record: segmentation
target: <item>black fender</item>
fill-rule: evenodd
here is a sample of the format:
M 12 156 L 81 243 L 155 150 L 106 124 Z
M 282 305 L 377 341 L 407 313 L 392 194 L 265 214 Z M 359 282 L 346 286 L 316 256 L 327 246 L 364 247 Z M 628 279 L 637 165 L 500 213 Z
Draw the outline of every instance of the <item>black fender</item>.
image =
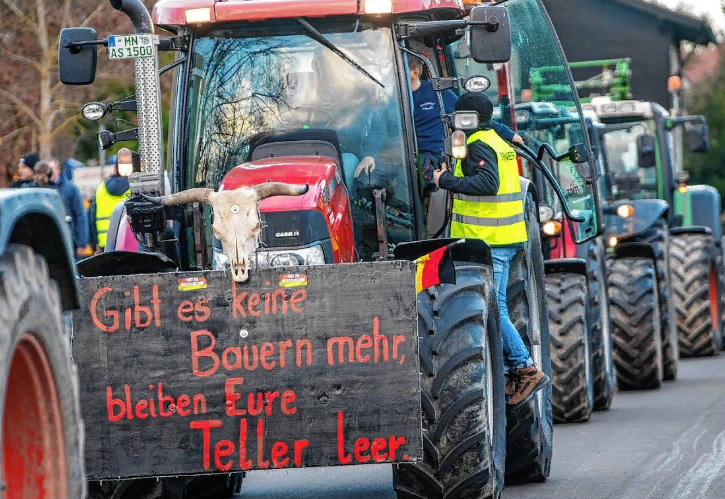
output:
M 632 239 L 653 227 L 661 219 L 667 220 L 669 209 L 669 204 L 664 201 L 656 199 L 642 199 L 617 203 L 606 210 L 615 212 L 604 215 L 607 229 L 606 234 L 607 238 L 614 236 L 621 241 L 625 239 Z M 616 214 L 616 208 L 624 204 L 632 205 L 634 209 L 634 213 L 631 217 L 623 218 Z
M 673 235 L 688 234 L 713 234 L 713 231 L 709 227 L 703 226 L 691 226 L 687 227 L 681 227 L 671 228 L 669 232 Z
M 29 246 L 38 254 L 45 258 L 51 278 L 56 281 L 59 287 L 62 309 L 66 311 L 79 308 L 78 284 L 76 279 L 75 256 L 70 229 L 65 220 L 65 210 L 61 197 L 56 190 L 41 188 L 30 188 L 26 189 L 0 189 L 0 254 L 5 253 L 9 244 L 21 244 Z
M 657 271 L 657 263 L 655 250 L 653 245 L 649 243 L 637 242 L 627 242 L 625 243 L 621 243 L 614 247 L 614 258 L 617 259 L 631 257 L 647 258 L 653 261 L 655 272 L 655 279 L 659 275 Z
M 451 248 L 451 255 L 454 261 L 459 261 L 475 263 L 492 266 L 491 248 L 484 241 L 477 239 L 430 239 L 432 240 L 416 241 L 398 244 L 394 249 L 394 256 L 396 259 L 409 260 L 415 260 L 442 247 L 458 241 L 464 241 Z
M 691 220 L 693 226 L 702 226 L 710 228 L 716 240 L 720 240 L 722 231 L 720 218 L 721 210 L 721 198 L 717 189 L 708 185 L 694 185 L 687 188 L 687 194 L 690 198 L 690 207 L 692 211 L 692 216 Z
M 572 258 L 568 259 L 553 259 L 544 261 L 544 270 L 546 275 L 561 273 L 571 273 L 583 275 L 586 277 L 588 275 L 587 268 L 587 264 L 584 259 L 576 258 Z
M 173 272 L 178 270 L 176 263 L 165 255 L 161 253 L 153 252 L 107 251 L 78 262 L 77 266 L 81 277 L 93 277 Z

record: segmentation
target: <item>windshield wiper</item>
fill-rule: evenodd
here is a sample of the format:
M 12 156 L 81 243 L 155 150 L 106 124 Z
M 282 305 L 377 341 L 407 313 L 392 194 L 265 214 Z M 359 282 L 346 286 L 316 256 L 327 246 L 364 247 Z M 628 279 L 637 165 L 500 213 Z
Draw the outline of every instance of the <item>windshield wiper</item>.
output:
M 385 86 L 361 66 L 349 57 L 340 49 L 309 23 L 304 18 L 299 17 L 295 19 L 309 32 L 308 36 L 333 52 L 353 67 L 366 76 L 371 80 L 383 88 L 385 88 Z

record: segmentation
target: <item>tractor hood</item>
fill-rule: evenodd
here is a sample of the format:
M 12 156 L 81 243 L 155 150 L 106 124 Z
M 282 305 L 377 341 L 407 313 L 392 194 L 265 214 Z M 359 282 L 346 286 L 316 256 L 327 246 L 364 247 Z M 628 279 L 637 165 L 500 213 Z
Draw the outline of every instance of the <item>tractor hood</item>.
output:
M 221 184 L 220 190 L 232 190 L 240 187 L 251 186 L 268 182 L 281 182 L 300 185 L 309 185 L 309 191 L 301 196 L 281 196 L 271 197 L 260 202 L 259 207 L 261 213 L 282 211 L 291 212 L 320 209 L 329 198 L 330 194 L 341 181 L 336 162 L 332 158 L 303 156 L 296 157 L 292 156 L 260 160 L 239 165 L 226 174 Z
M 633 238 L 653 227 L 658 220 L 663 220 L 667 221 L 668 204 L 664 201 L 655 199 L 642 199 L 619 202 L 613 205 L 615 209 L 621 205 L 632 205 L 634 212 L 632 216 L 624 218 L 614 214 L 605 215 L 606 225 L 606 238 L 615 237 L 620 241 L 622 241 Z

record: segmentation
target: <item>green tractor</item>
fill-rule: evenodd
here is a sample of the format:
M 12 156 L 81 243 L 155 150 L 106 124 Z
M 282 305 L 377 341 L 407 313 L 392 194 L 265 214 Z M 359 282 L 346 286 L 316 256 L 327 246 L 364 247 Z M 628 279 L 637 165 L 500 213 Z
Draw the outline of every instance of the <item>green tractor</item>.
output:
M 662 380 L 676 379 L 679 349 L 683 356 L 717 355 L 722 345 L 723 280 L 719 193 L 712 186 L 687 186 L 688 175 L 683 170 L 681 156 L 683 130 L 687 134 L 691 152 L 706 152 L 708 148 L 708 131 L 705 119 L 700 116 L 674 116 L 656 103 L 633 100 L 629 90 L 629 59 L 571 63 L 573 68 L 602 67 L 602 74 L 576 85 L 580 89 L 601 89 L 604 96 L 594 96 L 583 105 L 583 110 L 595 117 L 596 141 L 600 142 L 600 161 L 604 169 L 602 188 L 605 202 L 606 241 L 610 257 L 609 274 L 609 294 L 613 325 L 614 353 L 620 389 L 657 388 Z M 535 91 L 551 99 L 558 91 L 555 85 L 545 85 L 546 71 L 542 71 Z

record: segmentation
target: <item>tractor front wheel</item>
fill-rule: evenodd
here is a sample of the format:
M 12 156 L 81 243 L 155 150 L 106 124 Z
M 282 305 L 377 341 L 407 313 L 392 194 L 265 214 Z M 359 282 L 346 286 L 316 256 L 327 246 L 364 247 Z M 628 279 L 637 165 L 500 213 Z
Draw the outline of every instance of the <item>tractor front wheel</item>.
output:
M 620 390 L 658 389 L 664 377 L 662 349 L 661 322 L 658 295 L 658 287 L 653 260 L 646 258 L 620 258 L 613 261 L 609 268 L 609 298 L 612 323 L 613 355 Z
M 79 405 L 77 372 L 70 354 L 70 333 L 64 331 L 62 325 L 60 297 L 57 284 L 50 278 L 46 261 L 27 246 L 11 245 L 0 259 L 0 343 L 3 349 L 0 358 L 0 398 L 2 402 L 2 449 L 1 462 L 3 497 L 31 497 L 41 499 L 74 499 L 84 497 L 86 491 L 83 448 L 84 434 Z
M 672 238 L 673 277 L 672 281 L 677 319 L 677 327 L 680 349 L 683 356 L 697 357 L 718 355 L 722 345 L 719 282 L 716 248 L 711 235 L 696 233 L 678 234 Z
M 394 487 L 399 498 L 436 499 L 498 499 L 504 484 L 504 464 L 506 448 L 503 361 L 496 300 L 496 291 L 491 267 L 463 263 L 456 265 L 456 285 L 442 284 L 432 296 L 426 289 L 417 295 L 420 360 L 422 371 L 421 388 L 423 423 L 424 460 L 419 463 L 394 465 Z
M 590 419 L 593 409 L 593 390 L 589 332 L 586 276 L 578 274 L 562 273 L 546 275 L 546 289 L 548 298 L 549 330 L 551 337 L 552 387 L 553 395 L 553 415 L 555 423 L 566 423 L 585 422 Z

